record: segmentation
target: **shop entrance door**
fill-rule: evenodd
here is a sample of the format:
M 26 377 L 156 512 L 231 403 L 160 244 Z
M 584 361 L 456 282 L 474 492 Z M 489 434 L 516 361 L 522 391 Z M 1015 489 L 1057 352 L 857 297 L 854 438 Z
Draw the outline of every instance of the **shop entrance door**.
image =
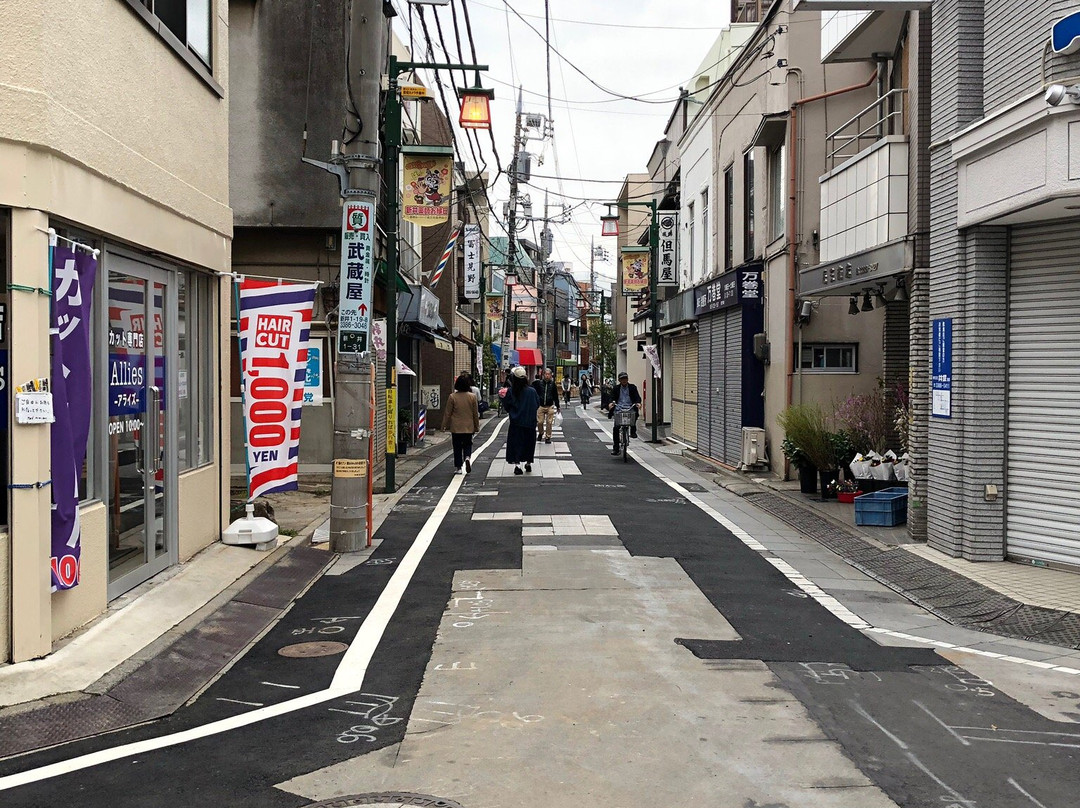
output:
M 109 598 L 116 597 L 177 562 L 176 524 L 176 419 L 172 402 L 176 401 L 177 309 L 175 275 L 167 270 L 111 252 L 107 255 L 108 355 L 108 472 Z

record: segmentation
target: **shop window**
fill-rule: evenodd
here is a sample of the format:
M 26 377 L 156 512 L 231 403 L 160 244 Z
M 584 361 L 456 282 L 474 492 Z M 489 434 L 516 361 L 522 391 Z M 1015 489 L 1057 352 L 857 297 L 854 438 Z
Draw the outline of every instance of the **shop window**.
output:
M 811 373 L 854 373 L 858 372 L 857 360 L 858 356 L 858 345 L 854 343 L 804 343 L 801 350 L 799 368 L 802 372 Z
M 214 421 L 212 417 L 213 399 L 213 337 L 217 332 L 217 328 L 211 281 L 207 276 L 191 272 L 180 272 L 178 276 L 178 450 L 179 468 L 184 471 L 213 461 Z
M 786 198 L 784 190 L 784 179 L 786 171 L 786 158 L 784 145 L 780 145 L 769 152 L 769 202 L 770 224 L 770 237 L 775 240 L 783 236 L 785 232 Z
M 754 150 L 748 150 L 744 156 L 744 260 L 749 261 L 755 257 L 755 190 L 754 186 L 755 180 L 755 165 Z

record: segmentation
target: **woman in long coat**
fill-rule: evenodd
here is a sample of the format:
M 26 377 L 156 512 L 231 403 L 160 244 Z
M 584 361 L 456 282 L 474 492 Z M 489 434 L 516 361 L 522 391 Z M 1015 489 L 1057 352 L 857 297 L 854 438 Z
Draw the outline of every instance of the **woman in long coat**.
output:
M 523 474 L 520 464 L 525 463 L 524 472 L 531 472 L 535 453 L 539 399 L 534 389 L 528 384 L 526 370 L 519 365 L 510 372 L 510 385 L 503 399 L 503 405 L 509 414 L 509 429 L 507 441 L 507 462 L 514 464 L 514 474 L 519 475 Z

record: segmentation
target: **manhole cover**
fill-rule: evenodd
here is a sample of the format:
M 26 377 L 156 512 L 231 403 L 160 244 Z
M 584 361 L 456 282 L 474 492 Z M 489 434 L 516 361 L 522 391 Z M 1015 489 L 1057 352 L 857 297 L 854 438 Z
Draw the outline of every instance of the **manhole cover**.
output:
M 463 808 L 458 802 L 426 795 L 400 792 L 374 793 L 335 798 L 310 805 L 306 808 L 352 808 L 358 806 L 417 806 L 424 808 Z
M 696 483 L 688 482 L 684 482 L 679 484 L 685 489 L 692 492 L 703 493 L 707 492 L 708 488 L 707 490 L 703 485 Z
M 289 645 L 279 649 L 278 654 L 290 658 L 304 658 L 328 656 L 339 654 L 347 650 L 348 646 L 344 643 L 325 641 L 316 641 Z

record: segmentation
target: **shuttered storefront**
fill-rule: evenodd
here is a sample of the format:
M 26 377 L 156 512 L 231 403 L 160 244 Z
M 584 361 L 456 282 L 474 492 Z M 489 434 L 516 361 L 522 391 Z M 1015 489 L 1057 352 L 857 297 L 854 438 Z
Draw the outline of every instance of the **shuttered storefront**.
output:
M 741 307 L 733 307 L 699 319 L 698 348 L 698 399 L 697 446 L 701 453 L 729 465 L 738 465 L 741 459 L 742 407 L 742 366 L 743 348 Z
M 1061 224 L 1012 228 L 1010 291 L 1006 546 L 1009 556 L 1080 566 L 1080 226 Z
M 691 445 L 697 445 L 698 409 L 698 335 L 694 333 L 672 338 L 672 433 L 675 438 Z

